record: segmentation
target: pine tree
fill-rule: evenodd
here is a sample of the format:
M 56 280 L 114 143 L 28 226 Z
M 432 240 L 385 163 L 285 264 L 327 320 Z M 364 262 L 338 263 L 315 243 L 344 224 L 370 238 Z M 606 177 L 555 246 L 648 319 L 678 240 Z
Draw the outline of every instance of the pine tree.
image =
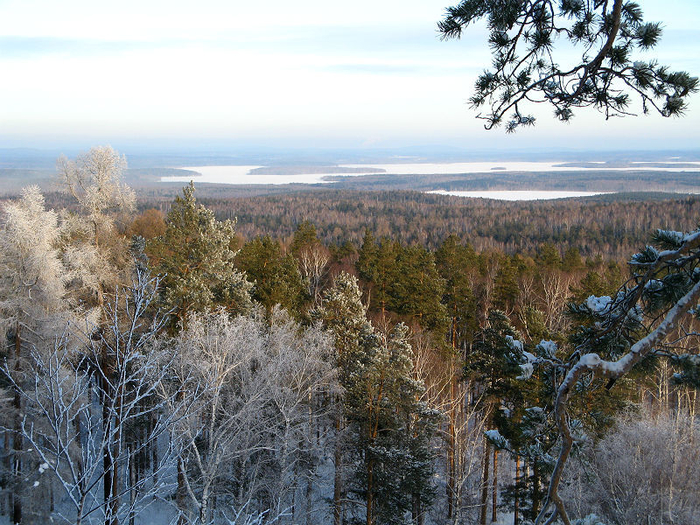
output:
M 302 278 L 295 260 L 290 253 L 285 255 L 279 242 L 274 240 L 269 236 L 262 236 L 253 239 L 244 244 L 237 254 L 235 259 L 237 267 L 243 271 L 254 284 L 252 296 L 270 312 L 276 304 L 292 312 L 299 313 L 308 297 L 303 285 Z
M 422 516 L 433 494 L 432 479 L 432 454 L 429 443 L 435 429 L 437 414 L 420 401 L 424 385 L 413 378 L 413 359 L 406 326 L 400 323 L 387 336 L 377 333 L 366 319 L 360 291 L 355 278 L 341 272 L 317 313 L 335 337 L 341 384 L 345 392 L 342 409 L 348 427 L 352 456 L 355 460 L 355 470 L 351 486 L 353 492 L 364 500 L 366 505 L 365 522 L 369 525 L 377 523 L 405 523 L 407 515 L 412 514 L 415 523 L 422 523 Z
M 456 6 L 448 8 L 445 18 L 438 25 L 443 38 L 458 38 L 469 25 L 483 18 L 488 21 L 489 43 L 493 56 L 493 69 L 480 75 L 475 84 L 475 93 L 469 100 L 474 108 L 488 107 L 488 112 L 477 117 L 485 120 L 487 130 L 497 126 L 507 119 L 506 130 L 511 132 L 522 126 L 534 125 L 535 117 L 520 112 L 524 104 L 540 102 L 553 106 L 557 118 L 564 122 L 570 121 L 576 108 L 595 107 L 607 117 L 631 115 L 630 102 L 637 97 L 644 113 L 654 109 L 665 117 L 682 115 L 686 108 L 688 96 L 698 90 L 698 79 L 682 71 L 673 72 L 654 61 L 642 61 L 638 54 L 656 46 L 662 34 L 661 24 L 645 22 L 639 4 L 623 0 L 587 2 L 573 0 L 526 2 L 515 0 L 488 2 L 481 0 L 461 0 Z M 560 52 L 557 48 L 557 39 L 566 39 L 565 46 L 569 53 L 581 52 L 580 60 L 562 68 Z
M 471 246 L 460 244 L 456 236 L 449 236 L 435 253 L 436 266 L 440 275 L 445 281 L 445 289 L 442 302 L 446 306 L 447 314 L 450 320 L 450 331 L 449 340 L 453 349 L 464 349 L 466 345 L 471 339 L 477 328 L 476 307 L 476 299 L 473 287 L 474 275 L 477 269 L 476 254 Z
M 424 248 L 416 246 L 410 247 L 396 246 L 397 254 L 392 278 L 388 286 L 388 303 L 389 309 L 401 315 L 407 315 L 412 322 L 417 322 L 423 327 L 442 333 L 446 329 L 447 316 L 445 308 L 441 301 L 443 296 L 445 283 L 437 270 L 433 254 Z
M 365 316 L 366 312 L 357 279 L 342 271 L 335 279 L 332 287 L 326 291 L 322 305 L 311 314 L 322 321 L 324 326 L 334 335 L 335 358 L 341 387 L 346 388 L 351 382 L 356 357 L 360 354 L 362 342 L 374 331 Z M 334 457 L 335 466 L 334 487 L 334 525 L 342 525 L 345 514 L 344 503 L 346 491 L 345 482 L 347 468 L 346 463 L 347 418 L 344 399 L 337 397 L 335 401 L 336 406 L 335 423 L 336 438 Z
M 234 241 L 234 223 L 230 221 L 219 222 L 215 218 L 213 212 L 196 202 L 194 184 L 190 183 L 183 191 L 183 195 L 176 198 L 167 216 L 165 233 L 149 242 L 147 248 L 156 269 L 162 275 L 163 299 L 164 305 L 173 311 L 176 320 L 184 326 L 191 311 L 206 312 L 223 305 L 231 314 L 248 312 L 252 306 L 250 294 L 252 286 L 243 274 L 234 268 L 235 251 L 231 248 Z

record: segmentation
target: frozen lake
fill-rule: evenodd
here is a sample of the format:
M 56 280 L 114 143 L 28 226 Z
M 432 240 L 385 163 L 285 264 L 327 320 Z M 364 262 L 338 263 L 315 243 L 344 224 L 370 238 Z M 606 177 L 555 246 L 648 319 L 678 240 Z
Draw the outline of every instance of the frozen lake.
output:
M 161 182 L 188 182 L 193 179 L 198 183 L 212 183 L 238 185 L 328 184 L 338 177 L 353 177 L 367 175 L 425 175 L 436 174 L 445 175 L 467 173 L 540 172 L 566 172 L 596 170 L 615 172 L 633 171 L 696 172 L 700 175 L 700 162 L 683 162 L 681 167 L 677 166 L 678 162 L 659 162 L 653 163 L 633 162 L 623 167 L 610 167 L 601 162 L 585 162 L 586 167 L 571 165 L 563 167 L 561 162 L 495 162 L 431 163 L 355 164 L 345 164 L 337 167 L 353 169 L 352 173 L 324 173 L 322 168 L 314 168 L 310 171 L 320 171 L 312 173 L 278 174 L 249 173 L 265 166 L 199 166 L 178 168 L 199 173 L 196 177 L 186 174 L 161 178 Z M 556 191 L 498 191 L 435 191 L 429 193 L 446 194 L 467 197 L 495 199 L 512 201 L 556 199 L 591 196 L 607 192 Z M 267 170 L 274 172 L 274 167 Z
M 684 162 L 685 167 L 675 167 L 673 162 L 655 163 L 648 165 L 644 163 L 636 163 L 632 166 L 624 167 L 609 167 L 601 163 L 587 162 L 597 167 L 587 168 L 571 166 L 561 166 L 561 162 L 466 162 L 464 163 L 436 163 L 352 164 L 340 165 L 341 168 L 353 168 L 359 171 L 344 174 L 334 173 L 320 173 L 275 175 L 249 174 L 251 170 L 263 166 L 206 166 L 184 167 L 179 169 L 194 171 L 202 174 L 194 179 L 201 183 L 212 183 L 242 185 L 258 184 L 315 184 L 333 182 L 328 177 L 348 176 L 358 176 L 376 174 L 376 170 L 383 170 L 385 175 L 408 175 L 445 174 L 505 172 L 560 172 L 583 171 L 590 169 L 603 169 L 607 171 L 635 171 L 696 172 L 700 173 L 700 162 Z M 193 178 L 189 175 L 162 177 L 161 182 L 188 182 Z
M 502 190 L 490 191 L 431 191 L 426 193 L 473 198 L 479 198 L 510 201 L 519 201 L 548 200 L 591 196 L 607 194 L 611 192 L 588 192 L 566 191 L 547 191 L 543 190 L 511 191 Z

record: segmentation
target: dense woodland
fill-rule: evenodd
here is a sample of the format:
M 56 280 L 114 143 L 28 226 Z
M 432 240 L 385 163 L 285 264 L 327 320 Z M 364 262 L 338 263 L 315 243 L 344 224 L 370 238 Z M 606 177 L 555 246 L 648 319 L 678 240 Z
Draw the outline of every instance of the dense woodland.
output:
M 65 196 L 45 199 L 36 186 L 4 204 L 0 234 L 0 316 L 3 335 L 0 483 L 0 512 L 12 523 L 196 524 L 263 523 L 404 524 L 531 523 L 565 500 L 573 524 L 698 523 L 698 406 L 697 309 L 682 317 L 698 300 L 700 235 L 677 233 L 697 229 L 699 199 L 569 201 L 561 203 L 495 203 L 412 193 L 330 191 L 241 199 L 199 199 L 193 184 L 168 203 L 138 198 L 120 179 L 125 160 L 109 148 L 96 148 L 75 160 L 58 162 Z

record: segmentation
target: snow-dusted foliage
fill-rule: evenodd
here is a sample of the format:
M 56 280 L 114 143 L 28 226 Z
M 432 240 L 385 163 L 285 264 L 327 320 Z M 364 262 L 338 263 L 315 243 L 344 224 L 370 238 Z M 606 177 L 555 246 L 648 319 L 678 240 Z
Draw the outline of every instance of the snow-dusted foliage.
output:
M 158 498 L 173 480 L 166 475 L 173 465 L 172 449 L 167 446 L 167 430 L 188 407 L 181 406 L 167 410 L 155 394 L 168 372 L 161 354 L 154 350 L 153 343 L 163 323 L 163 317 L 150 311 L 158 283 L 143 272 L 137 272 L 132 286 L 119 289 L 115 297 L 106 304 L 107 323 L 97 327 L 87 320 L 81 326 L 70 322 L 49 348 L 34 347 L 29 357 L 26 376 L 5 363 L 0 370 L 5 379 L 21 395 L 24 406 L 17 431 L 28 447 L 24 461 L 39 465 L 32 490 L 44 483 L 54 484 L 58 502 L 51 520 L 79 525 L 97 519 L 105 523 L 122 522 L 135 515 Z M 145 448 L 161 445 L 159 459 L 137 478 L 121 475 L 134 468 L 133 464 Z M 148 430 L 135 440 L 126 432 L 130 428 L 145 424 Z M 40 505 L 36 500 L 33 505 L 35 512 Z
M 163 344 L 174 347 L 174 375 L 162 397 L 172 402 L 192 392 L 200 392 L 195 410 L 172 428 L 173 439 L 180 448 L 177 499 L 181 515 L 191 523 L 208 524 L 214 515 L 223 514 L 226 508 L 243 509 L 255 515 L 266 511 L 281 517 L 303 487 L 308 490 L 306 503 L 298 507 L 311 515 L 315 510 L 312 486 L 322 450 L 317 447 L 316 434 L 328 411 L 323 398 L 333 388 L 334 376 L 329 360 L 331 339 L 316 326 L 302 329 L 283 312 L 275 310 L 269 325 L 262 312 L 232 318 L 224 311 L 191 315 L 186 328 L 171 341 L 164 339 Z M 212 509 L 214 499 L 220 510 Z
M 9 358 L 7 365 L 12 368 L 19 386 L 25 387 L 32 377 L 25 376 L 26 368 L 25 361 L 31 350 L 42 353 L 49 348 L 55 335 L 70 316 L 66 294 L 67 270 L 60 256 L 61 231 L 56 212 L 45 210 L 43 197 L 36 186 L 23 190 L 22 198 L 16 202 L 8 202 L 3 206 L 0 233 L 0 339 L 3 343 L 2 350 Z M 12 398 L 12 410 L 2 418 L 2 424 L 13 429 L 7 432 L 4 440 L 6 459 L 2 464 L 2 497 L 10 496 L 13 520 L 18 521 L 22 520 L 22 494 L 28 490 L 29 479 L 24 473 L 30 462 L 23 460 L 23 438 L 19 428 L 23 404 L 19 388 L 9 388 Z
M 59 158 L 57 164 L 58 170 L 68 190 L 78 202 L 96 236 L 102 231 L 109 231 L 115 224 L 115 215 L 127 213 L 134 208 L 135 196 L 133 192 L 122 180 L 122 174 L 126 166 L 126 159 L 108 146 L 93 147 L 89 152 L 77 157 L 74 162 L 63 156 Z
M 95 307 L 94 319 L 98 319 L 103 314 L 100 310 L 105 303 L 105 294 L 113 292 L 118 285 L 127 281 L 131 263 L 127 242 L 115 227 L 130 221 L 135 202 L 134 192 L 122 181 L 122 173 L 126 166 L 125 158 L 108 146 L 93 148 L 73 161 L 61 156 L 56 165 L 65 188 L 75 201 L 78 208 L 77 213 L 62 212 L 62 226 L 64 234 L 63 258 L 69 269 L 71 296 L 86 307 Z
M 337 399 L 335 468 L 336 472 L 334 518 L 338 524 L 344 512 L 341 501 L 348 492 L 354 496 L 353 514 L 359 519 L 357 510 L 364 508 L 363 521 L 370 525 L 379 523 L 394 524 L 405 523 L 409 514 L 416 520 L 423 520 L 433 493 L 432 479 L 432 451 L 429 444 L 438 415 L 420 399 L 425 388 L 423 382 L 413 377 L 413 354 L 407 326 L 399 322 L 388 334 L 376 330 L 366 318 L 360 290 L 356 278 L 343 272 L 335 278 L 333 287 L 325 294 L 323 302 L 315 313 L 334 336 L 335 354 L 343 396 Z
M 17 202 L 9 202 L 4 205 L 2 224 L 0 231 L 0 329 L 6 330 L 11 325 L 35 324 L 65 308 L 64 301 L 65 289 L 68 272 L 61 259 L 59 250 L 61 235 L 57 214 L 52 210 L 45 210 L 44 199 L 37 187 L 28 187 L 23 191 L 22 198 Z M 35 327 L 28 332 L 38 335 Z
M 560 451 L 553 470 L 547 495 L 536 523 L 553 523 L 558 519 L 569 525 L 570 521 L 563 500 L 559 494 L 559 486 L 565 465 L 575 443 L 585 441 L 585 433 L 568 413 L 569 399 L 589 391 L 595 378 L 608 378 L 608 388 L 646 358 L 654 356 L 671 358 L 671 362 L 682 365 L 684 370 L 676 377 L 677 381 L 698 376 L 693 358 L 684 350 L 679 354 L 680 343 L 687 340 L 698 341 L 698 333 L 679 330 L 679 323 L 684 317 L 696 315 L 700 294 L 700 277 L 696 271 L 700 264 L 700 231 L 683 234 L 676 232 L 658 231 L 654 240 L 657 247 L 648 247 L 630 260 L 631 278 L 614 297 L 589 297 L 583 304 L 571 306 L 572 313 L 581 323 L 573 338 L 576 348 L 566 362 L 556 358 L 556 346 L 549 342 L 541 342 L 536 349 L 538 357 L 533 360 L 524 352 L 520 378 L 527 379 L 532 373 L 531 366 L 550 370 L 555 381 L 550 415 L 557 426 L 560 442 Z
M 697 490 L 700 480 L 700 471 L 696 468 L 700 458 L 700 429 L 696 418 L 682 413 L 655 414 L 643 409 L 625 415 L 619 419 L 614 429 L 598 442 L 587 447 L 582 456 L 582 463 L 576 462 L 567 478 L 567 488 L 562 490 L 564 497 L 571 501 L 579 514 L 594 512 L 604 523 L 647 523 L 654 525 L 669 523 L 691 524 L 700 521 L 700 495 Z

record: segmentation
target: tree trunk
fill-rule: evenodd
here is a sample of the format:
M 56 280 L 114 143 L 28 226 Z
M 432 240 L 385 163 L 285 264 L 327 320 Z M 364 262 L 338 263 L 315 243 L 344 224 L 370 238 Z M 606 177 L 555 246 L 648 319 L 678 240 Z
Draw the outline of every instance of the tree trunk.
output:
M 102 379 L 102 419 L 104 436 L 103 461 L 103 491 L 105 506 L 105 525 L 118 525 L 117 517 L 118 501 L 118 474 L 114 451 L 120 438 L 119 423 L 117 415 L 111 413 L 109 404 L 113 404 L 114 410 L 118 410 L 117 392 L 112 391 L 113 387 L 109 379 L 113 377 L 113 366 L 105 348 L 101 355 Z
M 129 481 L 130 485 L 129 489 L 130 499 L 129 525 L 135 525 L 135 518 L 134 505 L 136 497 L 136 490 L 137 466 L 136 468 L 137 456 L 133 449 L 137 447 L 130 447 L 128 456 L 129 458 Z
M 422 509 L 422 504 L 420 494 L 416 493 L 412 493 L 412 523 L 415 525 L 423 525 L 425 520 L 424 519 L 424 513 Z
M 456 419 L 458 407 L 457 400 L 457 379 L 454 375 L 454 371 L 452 371 L 450 394 L 450 403 L 448 433 L 447 458 L 447 499 L 448 507 L 447 516 L 448 520 L 452 520 L 455 514 L 456 474 L 456 463 L 455 459 L 456 439 Z M 453 352 L 454 350 L 455 340 L 453 336 Z
M 540 510 L 540 506 L 542 499 L 542 492 L 540 486 L 540 475 L 538 466 L 536 462 L 533 462 L 532 468 L 533 476 L 532 504 L 532 513 L 535 517 L 539 514 Z
M 340 442 L 342 425 L 341 416 L 337 416 L 335 424 L 336 430 L 336 438 L 334 454 L 335 467 L 334 480 L 334 506 L 333 510 L 334 516 L 334 525 L 343 525 L 343 468 L 342 445 Z
M 374 512 L 374 489 L 375 491 L 374 482 L 374 460 L 370 457 L 367 461 L 367 495 L 366 504 L 367 508 L 366 517 L 366 525 L 374 525 L 375 521 Z
M 177 479 L 176 500 L 176 504 L 179 514 L 178 525 L 186 525 L 187 521 L 186 517 L 186 511 L 185 502 L 186 498 L 185 475 L 184 461 L 180 456 L 178 459 Z
M 514 503 L 514 514 L 513 525 L 519 525 L 519 514 L 520 484 L 520 457 L 516 455 L 515 460 L 515 480 Z
M 480 505 L 480 512 L 479 525 L 487 525 L 488 503 L 489 475 L 490 455 L 490 447 L 485 437 L 484 439 L 483 467 L 482 480 L 482 489 Z
M 497 523 L 498 485 L 498 450 L 494 446 L 493 457 L 493 470 L 492 497 L 492 523 Z
M 15 410 L 14 423 L 13 450 L 13 466 L 12 471 L 13 475 L 11 496 L 12 506 L 11 511 L 12 513 L 11 520 L 13 524 L 20 524 L 22 521 L 22 501 L 17 489 L 18 485 L 22 478 L 22 472 L 21 455 L 23 448 L 23 442 L 21 428 L 21 396 L 18 388 L 15 388 L 13 404 Z M 15 337 L 15 366 L 14 368 L 17 381 L 21 380 L 19 376 L 20 371 L 21 343 L 21 326 L 17 322 Z

